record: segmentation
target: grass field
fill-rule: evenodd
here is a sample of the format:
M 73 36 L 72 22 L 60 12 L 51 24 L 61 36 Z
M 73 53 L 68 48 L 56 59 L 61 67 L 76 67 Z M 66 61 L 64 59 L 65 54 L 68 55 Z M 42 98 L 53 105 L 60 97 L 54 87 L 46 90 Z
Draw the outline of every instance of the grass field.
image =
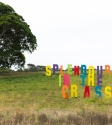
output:
M 61 92 L 62 87 L 59 87 L 58 83 L 59 79 L 59 73 L 56 74 L 49 77 L 45 76 L 45 72 L 11 72 L 13 73 L 1 74 L 0 77 L 0 106 L 1 122 L 2 120 L 1 125 L 4 123 L 5 124 L 4 120 L 9 120 L 8 122 L 11 124 L 9 119 L 10 119 L 14 116 L 15 118 L 17 114 L 19 121 L 23 114 L 29 115 L 26 117 L 30 116 L 29 120 L 34 119 L 34 114 L 38 112 L 38 113 L 43 111 L 44 113 L 47 112 L 57 111 L 62 112 L 64 112 L 60 114 L 65 114 L 72 113 L 76 114 L 76 113 L 81 111 L 82 112 L 92 112 L 94 111 L 102 113 L 111 113 L 112 111 L 111 107 L 112 105 L 112 98 L 105 98 L 104 87 L 107 86 L 111 86 L 112 88 L 112 71 L 110 75 L 106 74 L 103 71 L 102 86 L 102 92 L 103 94 L 101 98 L 96 97 L 95 90 L 94 92 L 94 87 L 90 87 L 91 92 L 90 93 L 91 97 L 89 98 L 84 98 L 84 87 L 82 87 L 81 82 L 82 84 L 81 78 L 78 76 L 71 75 L 70 82 L 72 84 L 77 84 L 78 86 L 78 97 L 76 98 L 63 99 L 62 96 L 62 90 Z M 95 74 L 95 86 L 96 84 L 96 72 Z M 85 80 L 86 86 L 87 84 L 87 77 Z M 43 114 L 42 118 L 46 119 Z M 69 89 L 69 95 L 70 97 L 70 87 Z M 50 114 L 52 113 L 47 113 Z

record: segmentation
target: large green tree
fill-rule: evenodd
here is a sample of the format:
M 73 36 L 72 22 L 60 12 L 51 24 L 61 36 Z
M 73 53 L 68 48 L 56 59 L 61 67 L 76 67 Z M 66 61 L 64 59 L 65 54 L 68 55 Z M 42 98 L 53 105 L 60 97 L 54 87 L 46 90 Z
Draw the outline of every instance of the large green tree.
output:
M 33 35 L 29 26 L 25 21 L 21 15 L 17 14 L 13 8 L 12 7 L 1 2 L 0 3 L 0 67 L 9 68 L 13 65 L 17 65 L 19 67 L 23 67 L 25 63 L 25 58 L 24 51 L 27 51 L 31 53 L 35 50 L 36 50 L 37 46 L 37 41 L 35 35 Z

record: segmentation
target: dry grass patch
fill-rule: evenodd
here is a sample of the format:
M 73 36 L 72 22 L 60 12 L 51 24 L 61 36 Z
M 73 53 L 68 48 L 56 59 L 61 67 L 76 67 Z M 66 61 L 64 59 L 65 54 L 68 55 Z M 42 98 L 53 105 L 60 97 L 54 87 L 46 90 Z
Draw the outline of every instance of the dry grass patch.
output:
M 11 112 L 4 112 L 6 113 L 1 112 L 0 115 L 0 125 L 112 125 L 112 116 L 111 112 L 106 113 L 102 113 L 93 111 L 85 111 L 85 110 L 77 112 L 72 110 L 49 110 L 45 109 L 47 110 L 35 111 L 24 111 L 20 110 Z

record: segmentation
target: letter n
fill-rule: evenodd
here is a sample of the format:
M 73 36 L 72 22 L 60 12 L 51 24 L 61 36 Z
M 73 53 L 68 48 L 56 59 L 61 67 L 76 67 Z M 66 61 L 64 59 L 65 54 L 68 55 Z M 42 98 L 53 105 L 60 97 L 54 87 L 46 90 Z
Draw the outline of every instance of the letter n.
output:
M 63 77 L 63 85 L 67 85 L 69 88 L 70 84 L 70 74 L 64 74 Z

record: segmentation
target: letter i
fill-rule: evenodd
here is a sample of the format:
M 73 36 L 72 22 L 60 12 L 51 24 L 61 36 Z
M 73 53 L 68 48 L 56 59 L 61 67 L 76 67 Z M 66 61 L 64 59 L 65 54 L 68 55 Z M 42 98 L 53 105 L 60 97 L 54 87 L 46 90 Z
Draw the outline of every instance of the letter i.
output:
M 59 87 L 61 87 L 61 75 L 59 75 Z

